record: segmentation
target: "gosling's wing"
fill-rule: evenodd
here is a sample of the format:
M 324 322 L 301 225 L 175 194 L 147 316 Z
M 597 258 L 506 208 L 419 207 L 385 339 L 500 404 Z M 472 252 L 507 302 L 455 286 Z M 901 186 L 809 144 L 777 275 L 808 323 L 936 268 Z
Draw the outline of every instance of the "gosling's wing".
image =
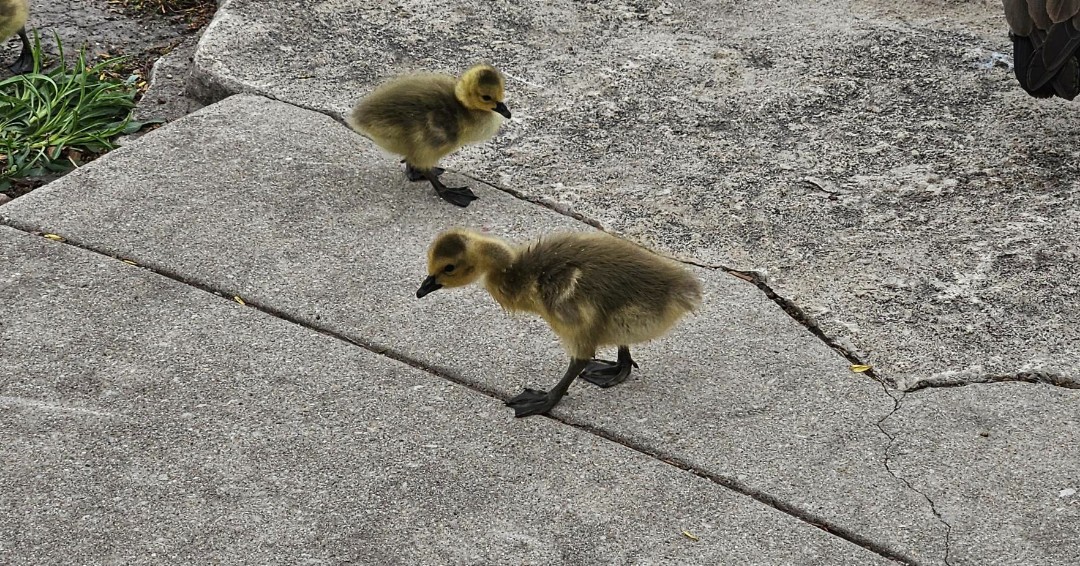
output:
M 589 301 L 588 297 L 582 295 L 581 279 L 584 271 L 579 263 L 573 259 L 560 256 L 547 256 L 537 270 L 535 277 L 535 288 L 539 299 L 547 312 L 563 324 L 572 326 L 582 324 L 585 311 L 592 309 L 583 308 Z
M 1057 96 L 1070 100 L 1080 93 L 1080 13 L 1080 0 L 1003 0 L 1006 18 L 1013 33 L 1014 51 L 1014 68 L 1018 82 L 1032 96 L 1043 98 Z
M 701 286 L 695 277 L 682 266 L 675 262 L 628 242 L 612 238 L 608 241 L 600 241 L 600 247 L 608 249 L 606 256 L 612 261 L 622 266 L 619 277 L 600 280 L 618 300 L 631 304 L 634 311 L 663 313 L 694 310 L 701 302 Z
M 357 105 L 350 117 L 350 122 L 358 129 L 380 135 L 410 140 L 435 146 L 444 146 L 459 137 L 459 116 L 461 109 L 454 96 L 454 84 L 452 78 L 439 75 L 412 75 L 399 78 L 380 86 Z
M 700 300 L 700 286 L 692 276 L 678 265 L 628 242 L 603 234 L 572 235 L 550 246 L 551 257 L 561 257 L 560 265 L 573 267 L 555 271 L 550 276 L 559 275 L 560 286 L 551 285 L 553 299 L 588 304 L 588 309 L 602 316 L 612 315 L 628 308 L 639 313 L 664 313 L 677 303 L 691 310 Z

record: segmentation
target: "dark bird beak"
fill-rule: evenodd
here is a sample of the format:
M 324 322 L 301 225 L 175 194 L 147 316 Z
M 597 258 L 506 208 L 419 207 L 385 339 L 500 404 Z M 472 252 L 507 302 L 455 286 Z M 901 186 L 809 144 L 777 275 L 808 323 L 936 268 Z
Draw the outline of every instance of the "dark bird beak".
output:
M 511 118 L 511 114 L 506 105 L 502 102 L 498 102 L 495 107 L 493 111 L 497 112 L 509 120 Z
M 424 281 L 416 293 L 416 298 L 421 298 L 432 292 L 442 288 L 443 286 L 436 282 L 435 276 L 428 276 Z

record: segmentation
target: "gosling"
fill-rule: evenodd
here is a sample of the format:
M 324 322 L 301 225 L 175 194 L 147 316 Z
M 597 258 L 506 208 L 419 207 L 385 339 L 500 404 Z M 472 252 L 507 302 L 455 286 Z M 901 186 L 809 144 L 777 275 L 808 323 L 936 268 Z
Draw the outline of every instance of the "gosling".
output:
M 469 69 L 459 78 L 436 74 L 418 74 L 399 77 L 381 85 L 358 103 L 346 120 L 352 129 L 368 137 L 385 150 L 404 156 L 407 178 L 411 181 L 428 180 L 441 198 L 454 205 L 465 207 L 478 197 L 467 187 L 447 187 L 438 179 L 444 170 L 436 166 L 440 159 L 467 144 L 478 143 L 492 138 L 500 127 L 503 117 L 509 119 L 511 114 L 504 102 L 504 79 L 499 71 L 488 65 L 478 65 Z
M 17 60 L 9 67 L 14 74 L 21 74 L 33 70 L 33 59 L 31 45 L 26 33 L 25 26 L 29 13 L 29 0 L 0 0 L 0 40 L 5 40 L 17 34 L 22 41 L 22 50 Z
M 550 325 L 570 355 L 569 367 L 559 382 L 548 392 L 528 388 L 505 403 L 520 417 L 546 413 L 558 403 L 577 376 L 604 389 L 623 382 L 637 365 L 631 358 L 629 346 L 657 338 L 668 331 L 682 316 L 700 306 L 702 291 L 699 281 L 675 262 L 660 257 L 636 245 L 602 233 L 567 233 L 548 236 L 530 245 L 514 245 L 503 240 L 464 229 L 452 229 L 437 236 L 428 251 L 428 274 L 416 293 L 419 299 L 438 289 L 468 285 L 483 277 L 483 286 L 505 310 L 537 313 Z M 617 362 L 593 359 L 599 346 L 617 345 Z
M 1080 91 L 1080 61 L 1077 56 L 1080 45 L 1080 0 L 1003 0 L 1005 14 L 1014 46 L 1014 72 L 1022 88 L 1032 96 L 1038 98 L 1049 98 L 1056 95 L 1071 101 Z

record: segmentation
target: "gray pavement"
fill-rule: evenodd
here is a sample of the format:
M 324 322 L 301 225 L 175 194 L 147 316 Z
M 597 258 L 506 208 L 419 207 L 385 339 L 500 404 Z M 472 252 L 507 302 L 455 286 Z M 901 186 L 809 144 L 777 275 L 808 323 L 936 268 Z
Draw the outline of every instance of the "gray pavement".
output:
M 769 507 L 631 449 L 548 419 L 511 420 L 494 400 L 415 368 L 111 258 L 0 226 L 0 254 L 5 266 L 0 293 L 6 312 L 2 330 L 6 373 L 0 403 L 0 560 L 5 564 L 185 563 L 310 564 L 504 564 L 597 563 L 888 564 L 885 559 Z
M 1016 88 L 1011 69 L 993 63 L 1012 53 L 999 5 L 983 2 L 908 4 L 899 9 L 892 0 L 824 1 L 777 6 L 775 2 L 621 1 L 492 4 L 475 0 L 389 3 L 338 0 L 306 3 L 308 10 L 273 10 L 260 0 L 229 0 L 203 36 L 192 81 L 208 102 L 234 92 L 251 92 L 339 116 L 378 81 L 405 70 L 429 69 L 455 73 L 477 60 L 489 61 L 509 73 L 508 102 L 515 116 L 493 142 L 462 152 L 447 163 L 493 184 L 570 208 L 633 240 L 697 262 L 762 273 L 779 294 L 798 303 L 827 333 L 903 389 L 923 384 L 1034 377 L 1080 384 L 1080 291 L 1072 277 L 1080 252 L 1077 141 L 1072 125 L 1080 118 L 1080 106 L 1059 100 L 1035 101 Z
M 141 264 L 197 287 L 233 297 L 304 326 L 320 329 L 504 399 L 526 386 L 549 386 L 566 362 L 552 334 L 537 319 L 507 316 L 479 289 L 437 293 L 418 301 L 412 294 L 424 274 L 424 250 L 433 234 L 449 225 L 475 225 L 518 240 L 553 230 L 590 227 L 472 180 L 481 200 L 466 210 L 445 206 L 424 185 L 405 182 L 394 160 L 324 115 L 253 95 L 228 99 L 149 134 L 89 166 L 0 209 L 0 220 L 25 232 L 59 234 L 73 244 Z M 1055 455 L 1020 431 L 1043 435 L 1054 418 L 1078 409 L 1078 392 L 1042 385 L 1014 384 L 1006 406 L 972 404 L 960 423 L 944 420 L 928 440 L 903 409 L 904 394 L 849 371 L 847 362 L 787 315 L 754 286 L 722 271 L 696 269 L 706 285 L 706 306 L 664 339 L 637 351 L 641 368 L 630 382 L 607 392 L 578 384 L 554 413 L 555 418 L 666 461 L 699 471 L 719 484 L 772 503 L 808 523 L 823 524 L 852 541 L 915 564 L 944 563 L 946 553 L 984 559 L 1001 554 L 1000 547 L 981 544 L 982 520 L 949 521 L 950 517 L 985 517 L 982 508 L 952 494 L 961 490 L 991 495 L 1014 489 L 1026 495 L 1019 505 L 995 505 L 993 520 L 1055 514 L 1077 519 L 1077 508 L 1058 495 L 1075 478 L 1076 464 L 1061 437 L 1045 439 L 1064 453 Z M 981 454 L 955 448 L 980 439 L 963 423 L 982 422 L 1020 403 L 1018 415 L 1037 422 L 1004 435 L 1019 462 L 1016 476 L 1045 475 L 1048 484 L 1008 483 L 998 476 L 966 473 Z M 1025 540 L 1075 536 L 1078 522 L 1034 521 L 1023 528 L 1024 536 L 995 543 L 1050 561 L 1075 557 L 1075 547 L 1052 544 L 1030 546 Z M 922 411 L 955 407 L 944 388 L 909 394 Z M 928 469 L 957 469 L 955 474 L 926 483 Z M 495 398 L 486 404 L 511 423 L 510 412 Z M 910 458 L 910 446 L 931 442 L 922 451 L 930 460 Z M 453 438 L 459 426 L 444 430 Z
M 909 131 L 903 155 L 935 155 L 934 167 L 896 170 L 895 147 L 862 153 L 855 148 L 915 114 L 943 112 L 907 87 L 918 59 L 932 76 L 955 73 L 957 84 L 925 79 L 923 87 L 989 99 L 947 108 L 953 120 L 995 108 L 979 139 L 992 149 L 1004 131 L 1072 106 L 1018 97 L 1001 69 L 967 70 L 1000 41 L 991 20 L 969 4 L 948 7 L 945 20 L 864 3 L 820 3 L 797 16 L 747 3 L 722 18 L 706 3 L 695 21 L 681 4 L 520 7 L 424 3 L 375 8 L 359 2 L 311 2 L 297 12 L 230 0 L 203 36 L 189 87 L 208 103 L 237 91 L 271 96 L 234 96 L 148 134 L 51 185 L 0 207 L 4 318 L 0 373 L 0 464 L 13 489 L 0 489 L 0 559 L 77 556 L 84 560 L 358 563 L 1074 564 L 1080 562 L 1080 390 L 1040 383 L 975 383 L 1000 377 L 1075 383 L 1080 325 L 1067 307 L 1075 193 L 1063 172 L 1033 166 L 1031 153 L 1010 156 L 1010 192 L 994 171 L 951 183 L 960 159 L 997 159 L 978 143 L 958 152 L 949 121 Z M 706 285 L 705 307 L 668 336 L 634 353 L 641 366 L 626 384 L 608 391 L 577 384 L 551 417 L 515 420 L 501 402 L 525 386 L 547 387 L 561 374 L 566 356 L 541 321 L 506 316 L 479 288 L 415 299 L 429 239 L 448 225 L 473 225 L 513 239 L 591 227 L 527 201 L 554 200 L 628 237 L 694 262 L 767 272 L 773 290 L 815 316 L 827 335 L 873 365 L 886 384 L 850 371 L 847 361 L 750 284 L 716 268 L 694 268 Z M 481 199 L 465 210 L 444 205 L 426 185 L 405 182 L 395 161 L 334 121 L 374 80 L 402 68 L 454 69 L 474 59 L 488 59 L 510 71 L 513 119 L 495 140 L 448 159 L 450 182 L 471 185 Z M 942 284 L 939 301 L 922 295 L 930 278 L 971 258 L 965 245 L 984 246 L 989 268 Z M 853 38 L 887 74 L 874 78 L 828 50 Z M 891 232 L 862 222 L 891 212 L 925 217 Z M 862 93 L 846 83 L 870 87 L 890 110 L 868 118 Z M 671 99 L 645 76 L 668 77 L 667 87 L 695 84 L 694 96 Z M 931 32 L 968 49 L 960 59 L 931 46 Z M 998 320 L 1000 327 L 956 332 L 955 321 Z M 1027 254 L 1038 259 L 1040 270 L 1001 270 Z M 484 41 L 464 34 L 486 21 Z M 799 22 L 802 52 L 788 43 Z M 516 508 L 523 490 L 537 510 Z M 64 244 L 31 235 L 60 234 Z

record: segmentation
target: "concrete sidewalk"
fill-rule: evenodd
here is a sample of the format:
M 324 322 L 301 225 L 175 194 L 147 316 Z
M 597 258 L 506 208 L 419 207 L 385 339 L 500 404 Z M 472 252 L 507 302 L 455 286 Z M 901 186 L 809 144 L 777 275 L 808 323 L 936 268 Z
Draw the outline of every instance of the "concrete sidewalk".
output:
M 675 463 L 670 472 L 739 498 L 752 509 L 778 508 L 814 536 L 840 540 L 846 553 L 821 557 L 824 563 L 844 562 L 862 551 L 916 564 L 981 562 L 1004 554 L 1025 562 L 1068 564 L 1076 557 L 1077 507 L 1060 494 L 1074 484 L 1077 392 L 1043 385 L 1004 384 L 903 394 L 848 370 L 846 362 L 750 284 L 720 271 L 698 270 L 706 285 L 706 307 L 666 338 L 639 351 L 641 368 L 627 384 L 608 391 L 577 384 L 552 416 L 559 422 L 600 435 L 593 441 L 629 448 L 646 461 Z M 464 210 L 446 206 L 422 186 L 405 182 L 394 161 L 324 115 L 260 97 L 235 96 L 154 132 L 47 187 L 0 208 L 0 220 L 26 233 L 53 233 L 67 241 L 48 245 L 95 250 L 98 262 L 129 270 L 118 258 L 129 259 L 162 275 L 140 272 L 145 278 L 241 299 L 266 313 L 265 324 L 291 322 L 301 337 L 320 331 L 339 337 L 336 345 L 358 356 L 371 349 L 407 361 L 452 390 L 488 392 L 477 400 L 505 428 L 518 424 L 500 402 L 527 386 L 549 386 L 566 362 L 551 333 L 536 319 L 506 317 L 481 290 L 436 294 L 420 302 L 412 294 L 424 274 L 424 250 L 433 233 L 449 225 L 479 226 L 514 239 L 587 226 L 473 181 L 481 200 Z M 34 346 L 10 349 L 30 353 L 5 382 L 3 396 L 65 406 L 65 396 L 22 393 L 18 375 L 58 373 L 53 364 L 69 363 Z M 38 326 L 55 317 L 36 284 L 5 285 L 15 304 L 27 304 L 12 335 L 34 337 Z M 271 371 L 291 376 L 312 362 L 278 367 L 295 356 L 272 348 L 233 346 L 229 350 L 253 353 L 243 364 L 252 375 Z M 246 390 L 247 374 L 237 372 L 227 357 L 196 364 L 219 387 Z M 376 380 L 365 400 L 395 395 L 408 385 Z M 392 434 L 356 449 L 370 458 L 399 440 Z M 433 424 L 447 443 L 462 436 L 463 423 Z M 66 372 L 74 387 L 104 359 L 88 359 L 86 370 Z M 422 414 L 476 412 L 417 402 Z M 285 391 L 275 405 L 320 404 Z M 722 549 L 705 553 L 711 563 L 736 562 L 735 556 Z M 564 549 L 568 543 L 549 531 L 540 546 Z M 155 353 L 148 377 L 168 366 L 170 357 Z M 547 485 L 579 469 L 536 474 Z M 147 293 L 135 293 L 128 307 L 141 314 Z M 647 562 L 648 556 L 611 554 L 613 561 Z M 639 498 L 627 489 L 618 501 L 635 508 Z M 750 554 L 754 563 L 778 563 L 766 554 Z M 214 428 L 231 429 L 230 421 L 209 417 Z M 239 335 L 259 336 L 268 331 L 251 327 Z M 270 406 L 250 423 L 273 418 Z M 202 328 L 197 321 L 182 325 L 191 333 Z M 1003 537 L 1001 523 L 1020 530 Z M 353 473 L 343 463 L 330 475 Z M 758 539 L 788 540 L 762 531 Z M 120 307 L 121 296 L 99 300 Z M 82 352 L 110 351 L 87 344 Z M 210 392 L 193 391 L 197 403 Z M 837 537 L 809 526 L 822 524 Z M 334 364 L 332 355 L 311 358 Z M 192 315 L 164 316 L 186 322 Z M 81 329 L 91 314 L 72 324 Z M 149 400 L 164 393 L 142 392 Z M 617 477 L 624 465 L 608 470 Z
M 1018 134 L 1045 149 L 1069 134 L 1028 124 L 1074 107 L 1016 97 L 1002 69 L 972 71 L 934 42 L 951 41 L 980 57 L 999 45 L 970 6 L 949 8 L 956 21 L 910 21 L 872 4 L 822 3 L 803 13 L 752 3 L 720 18 L 717 6 L 663 2 L 643 7 L 611 2 L 480 8 L 470 3 L 305 2 L 303 10 L 227 0 L 197 49 L 194 85 L 212 105 L 140 138 L 50 185 L 0 208 L 0 306 L 0 562 L 124 562 L 323 563 L 1080 564 L 1080 390 L 1019 379 L 1076 384 L 1080 329 L 1070 292 L 1076 190 L 1034 163 L 1041 149 L 1012 155 L 999 172 L 978 174 Z M 641 370 L 611 391 L 576 384 L 551 416 L 517 420 L 501 403 L 525 386 L 547 388 L 563 371 L 566 357 L 542 321 L 507 317 L 480 288 L 414 299 L 430 237 L 450 225 L 476 226 L 513 239 L 591 227 L 528 201 L 556 199 L 625 236 L 698 263 L 768 271 L 771 289 L 817 318 L 823 341 L 755 286 L 718 268 L 693 267 L 706 286 L 705 306 L 668 336 L 635 352 Z M 481 199 L 465 210 L 445 205 L 425 185 L 406 183 L 395 161 L 333 120 L 380 77 L 404 68 L 452 69 L 485 58 L 510 71 L 513 120 L 493 142 L 448 159 L 450 183 L 470 184 Z M 824 57 L 838 45 L 862 47 L 874 68 L 895 70 L 869 78 L 845 58 Z M 837 347 L 873 364 L 886 383 L 852 372 Z M 665 77 L 693 94 L 673 100 L 643 76 Z M 955 123 L 983 115 L 980 150 Z M 922 73 L 929 94 L 911 95 L 908 84 Z M 861 151 L 874 139 L 894 140 L 876 152 Z M 860 15 L 854 26 L 836 19 L 851 8 Z M 465 35 L 481 21 L 487 39 Z M 912 151 L 937 160 L 911 164 Z
M 994 64 L 1012 51 L 1000 5 L 982 2 L 896 3 L 889 0 L 819 1 L 778 6 L 776 2 L 628 1 L 496 3 L 473 0 L 432 0 L 385 3 L 356 0 L 309 1 L 299 10 L 290 2 L 227 0 L 206 31 L 195 59 L 193 85 L 209 102 L 236 92 L 256 93 L 339 117 L 386 76 L 417 69 L 455 73 L 477 60 L 489 61 L 509 73 L 508 101 L 514 116 L 495 140 L 449 158 L 450 166 L 491 183 L 572 209 L 637 242 L 701 263 L 760 272 L 780 295 L 796 302 L 829 336 L 902 388 L 1023 378 L 1080 384 L 1080 292 L 1073 277 L 1080 253 L 1080 162 L 1074 154 L 1080 104 L 1032 99 L 1017 88 L 1011 69 Z
M 0 558 L 3 564 L 185 563 L 278 564 L 595 563 L 607 562 L 884 564 L 888 561 L 773 509 L 641 453 L 549 419 L 511 420 L 500 403 L 423 371 L 106 256 L 5 228 L 0 228 L 0 255 L 6 267 L 2 281 L 4 369 L 0 405 Z

